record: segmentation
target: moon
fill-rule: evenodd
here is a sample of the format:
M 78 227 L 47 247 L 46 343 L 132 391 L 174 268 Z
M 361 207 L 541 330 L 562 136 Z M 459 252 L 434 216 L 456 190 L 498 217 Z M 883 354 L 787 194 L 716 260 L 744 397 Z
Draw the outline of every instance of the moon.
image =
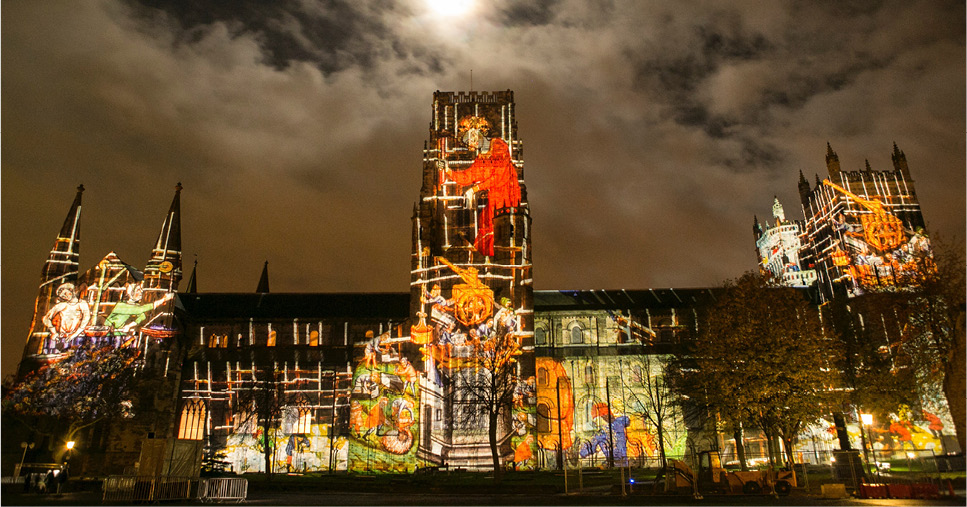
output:
M 474 0 L 425 0 L 426 6 L 433 14 L 450 18 L 456 18 L 465 16 L 470 13 L 474 6 Z

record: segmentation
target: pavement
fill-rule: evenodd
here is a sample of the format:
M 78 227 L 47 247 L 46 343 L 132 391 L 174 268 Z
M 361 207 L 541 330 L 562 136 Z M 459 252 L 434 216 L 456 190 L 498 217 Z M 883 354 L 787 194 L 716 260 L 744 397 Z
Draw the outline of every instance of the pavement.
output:
M 880 506 L 927 506 L 966 505 L 962 490 L 958 496 L 927 500 L 859 499 L 852 498 L 838 499 L 825 499 L 796 491 L 788 497 L 728 495 L 705 495 L 701 500 L 688 495 L 648 495 L 636 494 L 623 497 L 619 495 L 607 494 L 515 494 L 402 493 L 329 491 L 250 491 L 248 498 L 242 505 L 347 506 L 419 505 L 461 506 L 466 505 L 700 505 L 704 506 L 727 505 L 745 506 L 750 505 Z M 83 491 L 54 494 L 19 493 L 7 490 L 2 496 L 1 505 L 102 505 L 100 491 Z M 209 505 L 196 500 L 175 502 L 161 502 L 167 505 Z

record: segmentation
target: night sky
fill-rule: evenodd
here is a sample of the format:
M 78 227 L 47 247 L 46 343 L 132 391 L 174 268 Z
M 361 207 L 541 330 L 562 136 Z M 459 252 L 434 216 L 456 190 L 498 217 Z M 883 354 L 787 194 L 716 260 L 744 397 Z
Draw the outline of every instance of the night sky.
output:
M 769 219 L 774 194 L 785 205 L 788 218 L 802 218 L 797 189 L 798 173 L 825 175 L 826 142 L 838 153 L 844 170 L 889 169 L 893 142 L 906 153 L 930 233 L 962 241 L 965 224 L 965 11 L 964 1 L 525 1 L 481 1 L 467 13 L 433 12 L 423 0 L 376 1 L 184 2 L 141 1 L 2 2 L 2 373 L 12 374 L 21 354 L 43 265 L 79 184 L 85 184 L 80 270 L 84 271 L 110 251 L 143 269 L 179 180 L 181 184 L 185 283 L 196 258 L 200 292 L 255 291 L 264 260 L 268 259 L 272 292 L 408 291 L 412 208 L 418 194 L 433 91 L 468 90 L 479 90 L 514 90 L 532 216 L 535 289 L 710 287 L 755 267 L 752 218 Z

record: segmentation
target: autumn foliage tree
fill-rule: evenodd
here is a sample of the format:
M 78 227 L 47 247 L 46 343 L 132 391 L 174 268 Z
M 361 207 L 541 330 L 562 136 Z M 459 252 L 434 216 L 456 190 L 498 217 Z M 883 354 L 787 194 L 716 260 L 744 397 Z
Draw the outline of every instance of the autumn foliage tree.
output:
M 62 360 L 47 365 L 28 375 L 15 384 L 3 400 L 3 415 L 29 421 L 33 430 L 49 435 L 64 434 L 65 440 L 71 440 L 78 431 L 110 418 L 129 418 L 134 416 L 131 392 L 135 387 L 136 361 L 140 355 L 138 348 L 81 348 Z
M 965 259 L 962 245 L 958 242 L 950 243 L 935 240 L 933 252 L 921 254 L 915 258 L 916 269 L 910 270 L 900 282 L 905 289 L 896 300 L 895 309 L 902 322 L 897 358 L 906 363 L 915 374 L 918 386 L 922 389 L 942 394 L 946 400 L 954 423 L 960 448 L 967 448 L 967 382 L 965 378 L 965 292 Z
M 795 439 L 805 426 L 829 412 L 836 375 L 830 366 L 835 355 L 834 341 L 824 336 L 816 308 L 801 290 L 771 287 L 759 275 L 750 273 L 726 284 L 722 297 L 709 309 L 704 328 L 688 350 L 678 359 L 675 386 L 688 398 L 703 403 L 726 424 L 736 430 L 737 444 L 741 443 L 741 427 L 760 428 L 771 441 L 778 436 L 784 441 L 788 460 L 792 462 L 792 447 Z M 770 459 L 775 450 L 770 445 Z

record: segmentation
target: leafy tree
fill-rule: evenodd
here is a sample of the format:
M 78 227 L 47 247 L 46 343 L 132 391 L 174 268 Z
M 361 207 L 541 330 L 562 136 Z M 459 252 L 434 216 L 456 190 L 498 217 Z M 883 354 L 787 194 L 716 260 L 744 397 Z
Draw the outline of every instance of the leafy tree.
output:
M 690 399 L 701 400 L 736 432 L 737 445 L 741 438 L 741 427 L 759 427 L 770 440 L 778 436 L 784 440 L 790 461 L 795 436 L 808 424 L 829 411 L 837 378 L 831 366 L 835 342 L 824 336 L 817 311 L 802 292 L 794 289 L 770 287 L 758 274 L 749 273 L 736 280 L 727 283 L 721 298 L 709 310 L 703 330 L 684 356 L 678 359 L 677 388 Z
M 898 354 L 899 359 L 911 368 L 916 376 L 917 385 L 929 392 L 942 393 L 946 400 L 954 423 L 960 447 L 964 450 L 967 436 L 967 380 L 964 375 L 965 368 L 965 261 L 963 248 L 959 242 L 949 243 L 935 239 L 933 253 L 922 253 L 915 258 L 916 269 L 911 270 L 898 282 L 907 289 L 897 301 L 895 309 L 902 324 Z

